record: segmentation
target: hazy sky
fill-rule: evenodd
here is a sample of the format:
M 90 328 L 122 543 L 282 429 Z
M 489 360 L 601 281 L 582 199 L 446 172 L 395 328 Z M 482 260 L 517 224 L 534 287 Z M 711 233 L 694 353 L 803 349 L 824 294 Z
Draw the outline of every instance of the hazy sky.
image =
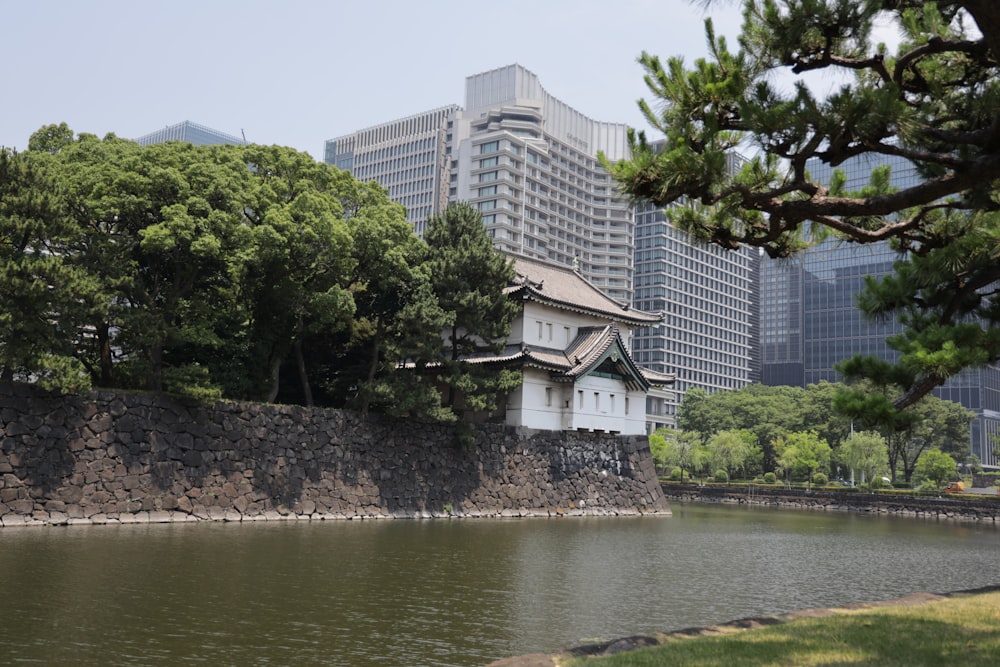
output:
M 4 56 L 0 61 L 0 145 L 25 149 L 30 134 L 45 124 L 67 122 L 74 131 L 132 138 L 187 119 L 258 143 L 289 145 L 322 159 L 324 140 L 372 125 L 449 104 L 464 104 L 465 76 L 517 62 L 536 74 L 547 91 L 593 119 L 647 127 L 635 103 L 648 94 L 637 58 L 643 49 L 663 57 L 682 55 L 688 63 L 706 54 L 703 3 L 684 0 L 387 0 L 171 0 L 0 0 L 0 31 Z M 740 22 L 738 3 L 720 0 L 709 9 L 717 29 L 735 47 Z

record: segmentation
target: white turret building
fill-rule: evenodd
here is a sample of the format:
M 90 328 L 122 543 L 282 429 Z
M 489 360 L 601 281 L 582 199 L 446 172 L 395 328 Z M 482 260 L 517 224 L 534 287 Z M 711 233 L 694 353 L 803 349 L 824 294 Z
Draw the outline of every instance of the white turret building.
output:
M 505 351 L 499 355 L 465 360 L 470 363 L 498 364 L 521 367 L 524 381 L 506 400 L 506 421 L 508 425 L 547 430 L 574 430 L 599 431 L 631 435 L 646 433 L 646 397 L 649 390 L 673 384 L 675 377 L 642 369 L 633 362 L 630 350 L 631 333 L 634 328 L 651 326 L 661 322 L 661 316 L 632 310 L 629 305 L 612 299 L 583 277 L 577 269 L 515 256 L 516 281 L 506 290 L 509 297 L 522 304 L 521 312 L 514 321 Z

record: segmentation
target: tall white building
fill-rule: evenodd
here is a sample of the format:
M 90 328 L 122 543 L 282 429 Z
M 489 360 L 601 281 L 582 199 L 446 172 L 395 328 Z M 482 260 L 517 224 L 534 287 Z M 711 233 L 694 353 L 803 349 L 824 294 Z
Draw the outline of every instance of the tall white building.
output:
M 471 201 L 481 212 L 497 248 L 525 256 L 578 267 L 585 277 L 616 300 L 632 301 L 634 224 L 631 210 L 624 200 L 615 196 L 614 183 L 595 157 L 600 150 L 614 160 L 626 156 L 626 125 L 593 120 L 547 93 L 533 73 L 516 64 L 467 77 L 465 107 L 448 106 L 361 130 L 326 141 L 325 162 L 349 170 L 359 180 L 376 180 L 388 189 L 390 197 L 406 206 L 409 220 L 419 234 L 430 216 L 441 213 L 450 201 Z
M 428 219 L 444 210 L 449 200 L 451 131 L 460 108 L 453 105 L 436 109 L 361 130 L 326 142 L 325 147 L 325 162 L 351 172 L 359 181 L 378 181 L 388 192 L 390 199 L 405 206 L 408 220 L 418 234 L 422 235 Z

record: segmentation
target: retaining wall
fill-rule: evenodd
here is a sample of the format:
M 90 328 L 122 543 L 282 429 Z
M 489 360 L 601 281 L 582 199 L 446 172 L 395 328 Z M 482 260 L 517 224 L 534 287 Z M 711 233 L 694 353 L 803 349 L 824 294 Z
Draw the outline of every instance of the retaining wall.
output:
M 894 494 L 890 491 L 882 491 L 874 493 L 825 491 L 797 492 L 779 488 L 756 486 L 752 488 L 686 484 L 664 484 L 664 492 L 668 499 L 683 501 L 696 501 L 741 504 L 770 505 L 796 509 L 866 512 L 915 516 L 930 518 L 955 519 L 1000 523 L 1000 502 L 985 499 L 945 497 L 940 498 Z
M 286 406 L 221 402 L 205 405 L 162 396 L 99 391 L 80 398 L 49 395 L 30 385 L 0 384 L 0 525 L 161 522 L 165 521 L 306 519 L 596 515 L 669 513 L 645 437 L 592 433 L 527 431 L 494 424 L 476 427 L 473 445 L 460 445 L 452 427 L 338 411 Z

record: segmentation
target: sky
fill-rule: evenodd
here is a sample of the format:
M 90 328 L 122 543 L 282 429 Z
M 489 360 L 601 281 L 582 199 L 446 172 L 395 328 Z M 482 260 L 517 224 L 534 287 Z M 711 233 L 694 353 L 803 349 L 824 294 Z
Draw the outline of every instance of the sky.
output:
M 480 2 L 465 0 L 109 0 L 0 0 L 0 32 L 4 55 L 0 62 L 0 145 L 25 150 L 31 134 L 44 125 L 65 122 L 76 132 L 132 138 L 187 120 L 260 143 L 290 146 L 322 160 L 324 141 L 366 127 L 451 104 L 464 105 L 465 77 L 516 62 L 535 73 L 548 92 L 594 120 L 625 123 L 641 129 L 649 128 L 637 107 L 638 99 L 649 96 L 637 58 L 644 50 L 662 57 L 682 56 L 688 64 L 707 53 L 703 19 L 711 15 L 717 31 L 736 49 L 740 19 L 738 2 L 717 0 L 706 11 L 704 2 L 681 0 L 523 0 Z

